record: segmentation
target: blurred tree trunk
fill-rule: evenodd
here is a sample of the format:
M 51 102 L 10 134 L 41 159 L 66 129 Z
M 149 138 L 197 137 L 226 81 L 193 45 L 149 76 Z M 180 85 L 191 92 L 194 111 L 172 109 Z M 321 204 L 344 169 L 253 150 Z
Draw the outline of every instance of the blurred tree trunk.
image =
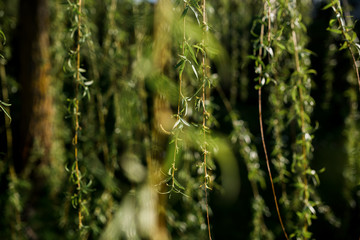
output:
M 35 157 L 35 165 L 48 162 L 51 147 L 52 125 L 52 99 L 50 91 L 50 77 L 49 72 L 50 68 L 49 55 L 49 9 L 47 0 L 20 0 L 19 5 L 18 38 L 18 81 L 20 84 L 21 105 L 17 120 L 14 124 L 15 138 L 14 147 L 15 167 L 17 172 L 22 172 L 29 163 L 29 157 Z

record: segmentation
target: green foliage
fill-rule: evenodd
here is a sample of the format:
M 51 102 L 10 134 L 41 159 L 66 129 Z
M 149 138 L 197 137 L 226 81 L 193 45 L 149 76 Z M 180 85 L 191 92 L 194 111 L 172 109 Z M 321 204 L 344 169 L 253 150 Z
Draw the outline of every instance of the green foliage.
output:
M 81 0 L 74 2 L 68 0 L 68 11 L 71 15 L 71 20 L 70 37 L 74 42 L 74 50 L 69 50 L 69 56 L 66 65 L 64 63 L 64 70 L 67 74 L 74 81 L 75 91 L 75 95 L 73 99 L 68 99 L 68 111 L 72 116 L 74 123 L 74 136 L 73 140 L 74 150 L 74 155 L 75 159 L 71 165 L 71 169 L 65 168 L 70 174 L 70 181 L 76 186 L 76 190 L 71 197 L 71 203 L 74 208 L 78 209 L 78 228 L 82 231 L 84 227 L 83 222 L 83 215 L 89 216 L 88 203 L 85 197 L 91 190 L 92 181 L 85 178 L 85 174 L 81 170 L 79 164 L 79 152 L 81 151 L 78 144 L 80 132 L 80 122 L 79 99 L 87 96 L 90 101 L 90 96 L 89 87 L 94 81 L 87 81 L 86 77 L 83 74 L 87 71 L 81 67 L 81 58 L 80 60 L 81 52 L 80 53 L 81 47 L 85 42 L 89 35 L 83 22 L 82 4 Z
M 52 88 L 46 90 L 55 96 L 50 108 L 55 112 L 53 126 L 46 126 L 54 131 L 49 159 L 35 166 L 30 162 L 24 174 L 16 174 L 13 165 L 17 160 L 5 148 L 11 149 L 16 141 L 9 132 L 2 138 L 6 127 L 0 126 L 1 147 L 6 144 L 1 153 L 0 174 L 2 192 L 0 196 L 1 227 L 0 237 L 7 239 L 181 239 L 278 239 L 289 233 L 289 239 L 321 239 L 327 230 L 332 237 L 342 239 L 358 237 L 358 231 L 350 225 L 358 203 L 359 169 L 359 127 L 358 99 L 354 74 L 349 74 L 348 60 L 357 60 L 360 52 L 354 27 L 338 1 L 331 1 L 324 9 L 332 8 L 335 13 L 328 26 L 320 25 L 322 30 L 334 38 L 322 41 L 327 52 L 323 57 L 312 44 L 317 41 L 314 31 L 318 18 L 310 13 L 318 11 L 310 1 L 280 0 L 253 1 L 249 0 L 175 0 L 141 1 L 125 0 L 77 1 L 69 0 L 64 3 L 49 0 L 51 14 L 50 43 Z M 0 66 L 0 82 L 6 101 L 10 92 L 13 135 L 22 129 L 17 125 L 21 112 L 17 91 L 23 87 L 16 84 L 16 55 L 16 13 L 18 2 L 6 0 L 0 3 L 0 23 L 8 39 L 4 54 L 10 61 Z M 41 202 L 34 204 L 31 200 L 37 193 L 35 178 L 39 172 L 46 176 L 46 189 L 41 194 Z M 343 214 L 331 199 L 333 195 L 348 203 Z M 34 143 L 32 159 L 42 158 L 43 151 Z M 331 135 L 336 149 L 329 149 L 323 139 Z M 340 49 L 348 49 L 350 56 L 344 55 L 345 51 L 335 51 L 336 40 L 341 42 Z M 10 119 L 7 109 L 10 105 L 0 100 L 0 107 Z M 330 185 L 336 183 L 342 190 L 322 188 L 324 183 Z M 333 118 L 323 120 L 320 116 L 325 112 Z M 336 114 L 334 103 L 342 111 Z M 0 40 L 5 40 L 4 34 L 0 31 Z M 259 125 L 258 106 L 262 116 Z M 330 124 L 334 117 L 338 126 Z M 340 157 L 331 156 L 336 151 Z M 328 126 L 338 129 L 333 131 Z
M 9 107 L 12 105 L 7 103 L 6 103 L 0 100 L 0 106 L 1 110 L 5 113 L 7 117 L 11 120 L 11 118 L 10 114 L 6 111 L 5 107 Z

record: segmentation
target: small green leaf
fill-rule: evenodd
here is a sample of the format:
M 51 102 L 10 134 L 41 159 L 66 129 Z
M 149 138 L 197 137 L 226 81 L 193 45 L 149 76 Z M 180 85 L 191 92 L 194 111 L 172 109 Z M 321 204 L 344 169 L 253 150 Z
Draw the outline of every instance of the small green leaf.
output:
M 174 68 L 176 69 L 184 63 L 184 60 L 183 59 L 181 60 L 176 64 Z
M 0 107 L 1 109 L 10 120 L 11 122 L 12 119 L 10 115 L 4 108 L 1 104 Z
M 338 29 L 335 29 L 328 27 L 327 30 L 336 34 L 342 34 L 342 31 Z
M 86 86 L 89 86 L 93 84 L 94 81 L 92 80 L 90 81 L 88 81 L 84 82 L 85 87 Z
M 305 72 L 308 74 L 317 74 L 316 70 L 312 69 L 310 69 Z
M 185 17 L 188 11 L 189 8 L 188 4 L 182 13 L 181 16 L 181 18 Z
M 198 74 L 194 66 L 194 65 L 191 64 L 191 66 L 195 75 L 196 75 L 197 80 L 198 78 Z
M 176 121 L 172 129 L 174 129 L 179 125 L 180 121 L 180 119 Z
M 186 42 L 185 43 L 186 45 L 188 50 L 189 50 L 190 53 L 193 60 L 196 64 L 198 64 L 195 54 L 192 47 Z
M 0 104 L 4 106 L 9 107 L 12 105 L 8 103 L 6 103 L 0 100 Z
M 1 44 L 5 45 L 6 41 L 6 37 L 4 33 L 2 33 L 4 32 L 0 30 L 0 36 L 2 37 L 3 41 L 3 43 Z
M 334 0 L 322 8 L 322 10 L 325 10 L 333 6 L 337 3 L 338 0 Z
M 344 42 L 341 46 L 339 50 L 342 50 L 348 48 L 349 46 L 348 42 L 346 42 L 348 41 Z
M 335 26 L 335 24 L 337 21 L 337 19 L 332 19 L 329 21 L 329 25 L 331 28 L 334 24 Z
M 185 124 L 186 126 L 190 127 L 190 124 L 185 120 L 181 118 L 180 117 L 181 122 Z
M 185 189 L 174 177 L 174 182 L 177 187 L 183 190 L 185 190 Z

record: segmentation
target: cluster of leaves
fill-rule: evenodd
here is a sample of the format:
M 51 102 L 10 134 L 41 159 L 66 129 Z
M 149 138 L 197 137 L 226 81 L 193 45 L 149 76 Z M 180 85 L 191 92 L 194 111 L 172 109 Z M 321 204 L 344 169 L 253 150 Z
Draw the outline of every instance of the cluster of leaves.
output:
M 203 112 L 202 121 L 202 130 L 204 139 L 199 141 L 204 160 L 198 166 L 198 172 L 204 174 L 204 182 L 201 186 L 205 188 L 205 198 L 201 199 L 201 193 L 199 196 L 200 201 L 204 203 L 204 209 L 206 210 L 208 225 L 210 229 L 209 220 L 209 209 L 206 190 L 211 189 L 210 184 L 213 178 L 208 173 L 210 164 L 208 144 L 206 138 L 207 133 L 209 133 L 209 129 L 206 124 L 206 120 L 210 115 L 206 108 L 207 103 L 205 99 L 207 94 L 206 86 L 210 86 L 208 75 L 206 72 L 209 67 L 206 60 L 205 40 L 204 37 L 208 28 L 205 16 L 205 5 L 200 7 L 199 1 L 184 1 L 183 8 L 180 18 L 182 21 L 183 28 L 181 29 L 183 34 L 181 46 L 181 54 L 179 54 L 179 61 L 175 67 L 178 71 L 179 81 L 178 105 L 177 108 L 176 121 L 173 126 L 171 132 L 173 136 L 174 150 L 173 161 L 171 167 L 168 172 L 168 177 L 164 180 L 171 189 L 165 193 L 181 193 L 186 189 L 175 179 L 176 163 L 176 159 L 179 154 L 179 150 L 186 151 L 186 144 L 181 143 L 184 138 L 179 136 L 184 134 L 184 127 L 190 127 L 190 124 L 185 119 L 190 117 L 189 114 L 190 103 L 194 102 L 196 110 Z M 185 81 L 184 76 L 184 72 L 186 65 L 190 65 L 192 73 L 189 77 L 195 79 L 194 84 L 196 91 L 191 97 L 184 96 L 182 90 Z M 202 37 L 197 39 L 199 42 L 194 42 L 191 38 L 187 36 L 187 25 L 190 29 L 194 28 L 198 32 L 203 29 Z M 188 21 L 186 21 L 189 8 L 195 18 L 198 26 Z M 176 4 L 180 6 L 180 0 Z M 209 239 L 211 237 L 209 228 Z M 200 87 L 197 85 L 200 81 Z M 196 126 L 201 124 L 192 124 Z M 205 4 L 205 2 L 200 3 Z
M 314 105 L 314 101 L 310 95 L 311 83 L 310 75 L 316 72 L 310 68 L 309 56 L 311 52 L 305 48 L 306 44 L 305 26 L 302 22 L 302 17 L 299 11 L 300 5 L 297 1 L 268 1 L 270 12 L 265 17 L 254 22 L 253 29 L 256 29 L 256 22 L 261 24 L 261 35 L 253 34 L 258 37 L 255 53 L 251 58 L 255 60 L 255 71 L 259 76 L 254 80 L 258 83 L 255 89 L 260 89 L 263 85 L 273 82 L 269 98 L 270 105 L 274 110 L 269 124 L 272 130 L 275 142 L 272 153 L 273 161 L 279 176 L 275 178 L 276 182 L 280 183 L 282 191 L 281 201 L 287 209 L 296 213 L 298 219 L 294 223 L 286 220 L 286 226 L 292 229 L 293 233 L 290 237 L 298 236 L 305 239 L 310 238 L 311 234 L 308 230 L 312 219 L 316 218 L 315 206 L 321 203 L 312 199 L 316 195 L 310 183 L 310 179 L 315 185 L 319 184 L 319 179 L 315 170 L 310 168 L 310 163 L 312 148 L 313 129 L 311 125 L 310 115 Z M 283 136 L 287 135 L 288 123 L 293 129 L 296 123 L 299 134 L 291 145 L 285 145 Z M 291 175 L 293 179 L 298 179 L 294 183 L 297 188 L 292 194 L 292 203 L 289 202 L 286 184 Z M 290 147 L 292 154 L 291 169 L 288 165 L 288 147 Z M 264 26 L 268 27 L 272 23 L 272 29 L 267 31 L 267 36 L 264 36 Z M 292 58 L 291 62 L 287 60 Z
M 306 43 L 305 26 L 302 22 L 302 18 L 297 1 L 291 1 L 287 3 L 285 2 L 280 3 L 280 9 L 277 16 L 278 20 L 286 18 L 288 29 L 283 29 L 284 45 L 288 53 L 293 59 L 293 65 L 288 67 L 291 68 L 285 98 L 288 98 L 291 105 L 288 117 L 289 121 L 293 121 L 297 124 L 299 133 L 292 147 L 292 155 L 291 171 L 297 181 L 295 183 L 296 189 L 294 193 L 294 200 L 291 204 L 298 217 L 296 221 L 294 232 L 291 236 L 295 236 L 307 239 L 311 237 L 311 233 L 308 230 L 312 219 L 316 218 L 316 212 L 314 208 L 318 203 L 311 200 L 311 196 L 314 192 L 309 180 L 313 177 L 315 185 L 319 183 L 316 171 L 310 168 L 310 163 L 312 148 L 311 144 L 313 129 L 311 125 L 310 115 L 314 105 L 314 101 L 310 95 L 311 85 L 311 81 L 310 74 L 314 74 L 314 70 L 309 69 L 310 65 L 309 56 L 311 52 L 305 48 Z M 296 116 L 295 120 L 292 116 Z

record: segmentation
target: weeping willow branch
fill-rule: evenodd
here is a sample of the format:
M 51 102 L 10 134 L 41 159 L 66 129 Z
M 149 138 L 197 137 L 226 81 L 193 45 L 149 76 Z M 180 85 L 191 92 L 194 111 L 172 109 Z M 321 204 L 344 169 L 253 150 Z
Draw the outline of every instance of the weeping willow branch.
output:
M 301 135 L 302 141 L 302 151 L 303 167 L 305 171 L 308 168 L 307 163 L 305 136 L 306 133 L 305 130 L 304 111 L 303 100 L 304 102 L 302 89 L 301 84 L 302 86 L 301 78 L 299 78 L 298 83 L 300 107 L 301 128 L 302 136 Z M 300 72 L 300 66 L 298 52 L 297 40 L 296 33 L 294 29 L 294 25 L 292 21 L 291 25 L 292 29 L 292 36 L 294 47 L 294 51 L 296 70 L 299 74 Z M 307 179 L 306 173 L 303 178 L 304 186 L 304 198 L 305 204 L 308 203 L 309 199 L 309 195 Z M 305 231 L 307 231 L 308 225 L 306 220 L 305 223 Z
M 276 194 L 270 167 L 268 155 L 265 140 L 263 127 L 262 114 L 262 87 L 265 83 L 265 78 L 263 78 L 263 71 L 261 62 L 258 66 L 259 78 L 258 83 L 259 81 L 258 92 L 258 100 L 259 120 L 260 128 L 262 143 L 266 161 L 269 177 L 271 184 L 273 196 L 276 208 L 277 213 L 282 230 L 286 239 L 289 239 L 284 226 L 280 212 L 279 208 Z M 268 35 L 267 36 L 268 44 L 270 44 L 271 38 L 271 24 L 270 13 L 271 11 L 269 3 L 266 1 L 264 1 L 264 12 L 267 8 L 267 16 L 268 21 L 267 26 Z M 259 61 L 262 61 L 263 51 L 264 41 L 263 43 L 264 36 L 265 26 L 263 22 L 261 25 L 260 35 L 259 40 L 260 38 L 260 47 L 258 51 L 258 57 Z
M 341 48 L 339 49 L 343 49 L 348 48 L 350 54 L 352 59 L 354 70 L 355 68 L 355 70 L 358 83 L 359 92 L 360 90 L 360 76 L 356 59 L 355 54 L 353 48 L 357 49 L 360 55 L 360 46 L 357 42 L 358 40 L 357 35 L 354 30 L 351 22 L 349 27 L 345 21 L 343 10 L 341 6 L 341 4 L 339 0 L 335 0 L 323 8 L 324 9 L 330 8 L 331 7 L 336 15 L 336 20 L 338 23 L 339 29 L 334 29 L 330 28 L 334 25 L 335 22 L 334 19 L 330 20 L 328 30 L 337 34 L 341 34 L 344 40 L 344 42 Z M 349 14 L 347 13 L 347 18 Z
M 290 80 L 293 84 L 291 93 L 294 104 L 293 106 L 298 117 L 297 122 L 301 132 L 300 137 L 296 142 L 299 150 L 295 150 L 293 166 L 293 173 L 298 174 L 297 190 L 295 196 L 298 200 L 294 200 L 294 205 L 300 202 L 300 206 L 297 212 L 299 222 L 299 226 L 292 235 L 299 237 L 305 240 L 311 238 L 312 233 L 308 231 L 311 222 L 316 216 L 316 212 L 314 208 L 317 205 L 321 205 L 321 202 L 314 200 L 315 193 L 309 184 L 308 177 L 313 178 L 315 186 L 318 182 L 318 177 L 316 171 L 310 168 L 309 163 L 311 149 L 312 131 L 310 118 L 308 114 L 312 111 L 312 106 L 314 105 L 314 101 L 311 97 L 309 92 L 311 87 L 311 82 L 309 74 L 316 72 L 312 69 L 308 69 L 308 65 L 306 57 L 309 55 L 309 51 L 304 48 L 304 37 L 301 25 L 301 15 L 298 10 L 297 1 L 293 0 L 287 4 L 287 9 L 289 16 L 288 40 L 292 49 L 288 50 L 293 59 L 294 69 Z
M 75 97 L 75 134 L 74 138 L 75 158 L 75 164 L 76 178 L 77 188 L 79 196 L 79 204 L 80 206 L 78 210 L 78 219 L 79 221 L 78 226 L 80 230 L 83 226 L 82 221 L 83 218 L 81 208 L 81 186 L 80 181 L 81 183 L 80 174 L 78 160 L 78 142 L 79 120 L 79 103 L 78 94 L 79 90 L 80 74 L 80 48 L 81 26 L 81 7 L 82 3 L 81 0 L 78 0 L 78 15 L 77 42 L 76 53 L 77 51 L 76 60 L 76 76 Z
M 203 74 L 202 89 L 202 96 L 203 116 L 203 120 L 202 124 L 203 132 L 204 143 L 203 150 L 203 155 L 204 175 L 205 173 L 204 182 L 205 201 L 206 207 L 206 211 L 207 223 L 209 238 L 211 240 L 211 236 L 210 221 L 209 216 L 208 195 L 207 191 L 208 185 L 207 161 L 207 157 L 208 151 L 207 153 L 206 132 L 207 131 L 206 120 L 208 114 L 206 110 L 206 86 L 207 74 L 206 57 L 206 53 L 205 50 L 202 54 L 202 70 Z M 203 37 L 203 45 L 205 49 L 205 44 L 206 32 L 208 28 L 207 24 L 206 13 L 206 0 L 202 0 L 202 9 Z
M 174 144 L 175 146 L 173 160 L 171 168 L 171 187 L 170 192 L 173 191 L 178 193 L 182 192 L 176 188 L 183 188 L 177 182 L 175 178 L 175 173 L 177 169 L 176 166 L 176 159 L 179 147 L 178 144 L 178 131 L 182 129 L 173 129 L 175 130 L 174 137 L 175 137 Z M 178 101 L 177 108 L 176 123 L 179 123 L 181 118 L 181 112 L 183 112 L 183 109 L 181 109 L 181 101 L 183 97 L 182 91 L 182 87 L 183 73 L 185 66 L 185 62 L 183 62 L 179 75 L 179 82 Z M 185 54 L 186 33 L 186 20 L 184 15 L 183 18 L 183 30 L 182 51 L 182 56 L 186 55 Z M 184 4 L 184 8 L 185 10 L 187 5 L 185 2 Z

